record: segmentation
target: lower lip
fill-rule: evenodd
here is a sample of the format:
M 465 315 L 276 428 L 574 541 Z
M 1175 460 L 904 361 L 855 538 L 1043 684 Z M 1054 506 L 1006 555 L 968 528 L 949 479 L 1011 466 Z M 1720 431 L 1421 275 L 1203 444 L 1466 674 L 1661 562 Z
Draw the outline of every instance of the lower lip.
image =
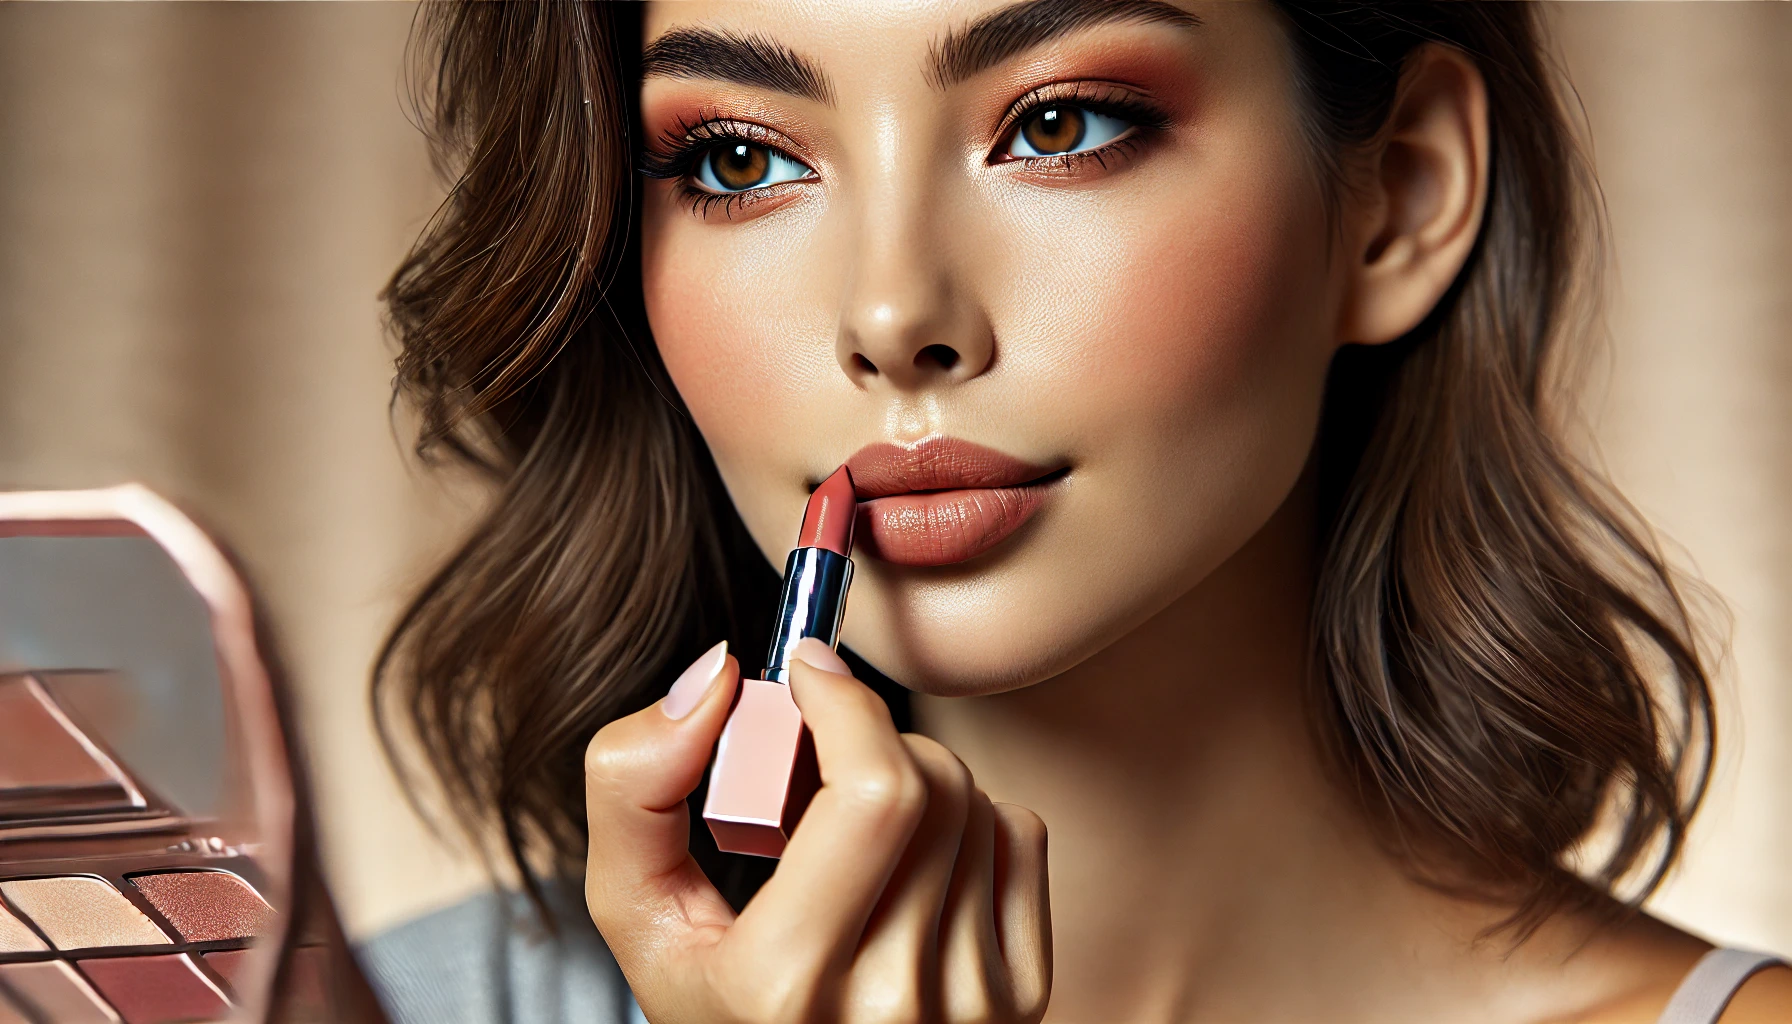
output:
M 1025 524 L 1044 503 L 1050 484 L 1034 484 L 996 488 L 974 488 L 887 496 L 859 502 L 861 540 L 867 553 L 890 564 L 921 567 L 953 564 L 969 560 L 997 545 Z

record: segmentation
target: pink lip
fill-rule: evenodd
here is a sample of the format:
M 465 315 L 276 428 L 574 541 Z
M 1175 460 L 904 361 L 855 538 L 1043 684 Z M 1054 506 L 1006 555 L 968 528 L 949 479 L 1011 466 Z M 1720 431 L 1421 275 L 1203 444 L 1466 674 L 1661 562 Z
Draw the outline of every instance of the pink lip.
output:
M 935 435 L 908 446 L 884 443 L 867 446 L 847 460 L 859 500 L 858 513 L 860 547 L 873 556 L 897 565 L 934 566 L 963 562 L 993 547 L 1022 526 L 1043 504 L 1054 472 L 979 444 Z

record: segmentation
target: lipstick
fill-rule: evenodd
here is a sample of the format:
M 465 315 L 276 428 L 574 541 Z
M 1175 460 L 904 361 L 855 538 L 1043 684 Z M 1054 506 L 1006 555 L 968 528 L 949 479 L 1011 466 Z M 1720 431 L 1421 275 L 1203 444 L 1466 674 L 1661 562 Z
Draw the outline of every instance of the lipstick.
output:
M 813 742 L 788 689 L 791 648 L 806 636 L 836 647 L 853 570 L 851 555 L 856 502 L 851 472 L 843 464 L 818 487 L 807 503 L 797 545 L 787 558 L 779 613 L 762 680 L 743 680 L 718 744 L 703 815 L 721 851 L 778 858 L 820 783 Z

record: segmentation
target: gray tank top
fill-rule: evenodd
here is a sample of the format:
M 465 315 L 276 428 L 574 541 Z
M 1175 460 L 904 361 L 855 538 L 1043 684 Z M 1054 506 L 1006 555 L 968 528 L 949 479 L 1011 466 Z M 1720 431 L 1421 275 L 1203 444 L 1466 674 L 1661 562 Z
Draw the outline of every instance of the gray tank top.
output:
M 1784 961 L 1774 955 L 1738 949 L 1713 949 L 1702 957 L 1684 979 L 1658 1019 L 1658 1024 L 1716 1024 L 1737 990 L 1749 977 L 1765 968 L 1784 965 Z
M 547 894 L 556 934 L 545 933 L 525 901 L 515 894 L 483 893 L 457 905 L 401 925 L 361 945 L 358 956 L 394 1024 L 646 1024 L 620 972 L 584 911 L 582 892 L 570 885 L 550 885 Z M 1690 971 L 1659 1019 L 1659 1024 L 1715 1024 L 1737 989 L 1755 972 L 1784 962 L 1771 955 L 1731 949 L 1712 950 Z

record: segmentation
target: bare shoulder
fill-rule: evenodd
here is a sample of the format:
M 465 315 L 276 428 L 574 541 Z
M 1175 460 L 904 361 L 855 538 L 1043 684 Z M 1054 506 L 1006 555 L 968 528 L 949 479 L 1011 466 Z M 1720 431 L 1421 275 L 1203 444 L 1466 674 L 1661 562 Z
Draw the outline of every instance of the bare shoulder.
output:
M 1571 1018 L 1581 1024 L 1654 1024 L 1688 973 L 1712 947 L 1710 943 L 1655 918 L 1641 915 L 1607 935 L 1600 953 L 1620 981 L 1609 998 L 1588 1012 Z M 1792 969 L 1776 967 L 1756 973 L 1740 988 L 1719 1019 L 1719 1024 L 1783 1024 L 1792 1020 Z

